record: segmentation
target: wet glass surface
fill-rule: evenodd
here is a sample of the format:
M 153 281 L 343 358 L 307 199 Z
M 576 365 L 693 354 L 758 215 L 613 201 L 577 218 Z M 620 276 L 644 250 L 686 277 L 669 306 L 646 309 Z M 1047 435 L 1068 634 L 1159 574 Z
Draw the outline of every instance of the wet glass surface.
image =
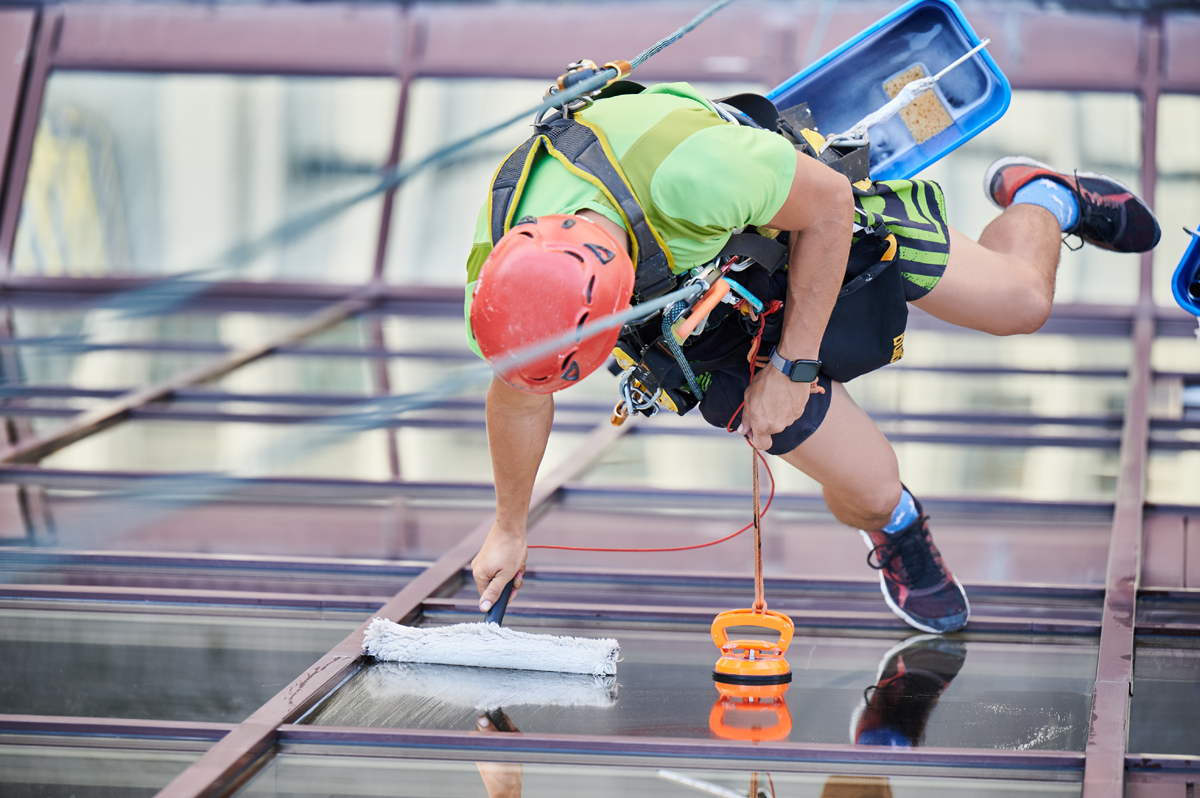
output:
M 1136 643 L 1134 655 L 1134 681 L 1130 712 L 1128 750 L 1131 754 L 1153 754 L 1200 755 L 1200 726 L 1196 721 L 1200 714 L 1200 641 L 1186 638 L 1140 637 Z
M 618 638 L 622 657 L 614 684 L 564 690 L 548 697 L 539 673 L 493 672 L 497 678 L 509 673 L 527 688 L 505 690 L 510 702 L 502 708 L 513 724 L 524 732 L 628 736 L 789 740 L 803 742 L 1079 751 L 1085 746 L 1096 659 L 1095 643 L 1037 638 L 996 642 L 902 635 L 874 638 L 797 635 L 787 654 L 794 681 L 772 694 L 773 708 L 749 704 L 739 694 L 721 696 L 711 676 L 718 653 L 706 628 L 664 631 L 581 624 L 573 628 L 515 623 L 511 627 L 541 633 Z M 377 663 L 361 671 L 316 709 L 306 721 L 321 725 L 470 729 L 495 695 L 484 669 Z
M 753 774 L 747 770 L 711 769 L 677 766 L 665 759 L 649 766 L 559 765 L 373 758 L 364 756 L 317 756 L 291 751 L 276 756 L 238 795 L 298 798 L 337 796 L 394 796 L 401 798 L 436 795 L 448 798 L 556 798 L 567 795 L 583 798 L 613 798 L 631 796 L 642 798 L 694 798 L 707 792 L 721 796 L 748 795 Z M 791 798 L 915 798 L 929 796 L 952 798 L 1003 798 L 1023 796 L 1080 796 L 1079 784 L 1047 781 L 1006 781 L 998 777 L 972 779 L 925 776 L 857 776 L 786 772 L 787 766 L 775 765 L 773 771 L 757 773 L 760 790 L 769 791 L 772 784 L 779 795 Z
M 96 746 L 83 741 L 81 747 L 0 744 L 0 793 L 9 798 L 150 798 L 199 757 L 199 744 L 177 746 L 185 750 L 150 751 Z
M 111 612 L 105 605 L 78 603 L 75 610 L 0 608 L 0 661 L 4 662 L 5 677 L 0 683 L 0 713 L 9 714 L 53 715 L 189 721 L 240 722 L 308 668 L 359 624 L 362 612 L 339 618 L 306 613 L 261 610 L 256 617 L 226 611 L 219 615 L 172 613 Z
M 1197 487 L 1200 483 L 1200 445 L 1190 450 L 1168 451 L 1157 451 L 1151 450 L 1147 459 L 1147 502 L 1158 504 L 1168 504 L 1194 506 L 1197 502 Z

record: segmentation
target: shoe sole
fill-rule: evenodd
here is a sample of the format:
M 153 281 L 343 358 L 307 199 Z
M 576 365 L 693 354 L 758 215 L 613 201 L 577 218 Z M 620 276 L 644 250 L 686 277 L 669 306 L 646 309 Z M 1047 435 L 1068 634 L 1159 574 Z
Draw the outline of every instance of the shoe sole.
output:
M 985 195 L 997 208 L 1005 209 L 995 199 L 990 188 L 995 175 L 1004 168 L 1011 165 L 1022 165 L 1045 169 L 1058 174 L 1066 174 L 1059 173 L 1049 165 L 1026 156 L 1008 156 L 997 160 L 991 164 L 985 173 L 983 185 Z M 1122 182 L 1108 175 L 1083 171 L 1076 171 L 1071 176 L 1107 180 L 1118 186 L 1126 192 L 1134 196 L 1138 196 L 1131 188 Z
M 947 634 L 958 631 L 965 627 L 969 621 L 970 613 L 969 598 L 958 579 L 951 574 L 951 579 L 958 587 L 962 593 L 965 605 L 965 617 L 962 624 L 954 629 L 943 631 L 923 624 L 896 605 L 889 593 L 883 573 L 880 572 L 880 586 L 883 597 L 888 607 L 902 620 L 910 626 L 920 631 L 935 635 Z M 874 549 L 874 545 L 867 533 L 859 529 L 860 534 L 870 549 Z

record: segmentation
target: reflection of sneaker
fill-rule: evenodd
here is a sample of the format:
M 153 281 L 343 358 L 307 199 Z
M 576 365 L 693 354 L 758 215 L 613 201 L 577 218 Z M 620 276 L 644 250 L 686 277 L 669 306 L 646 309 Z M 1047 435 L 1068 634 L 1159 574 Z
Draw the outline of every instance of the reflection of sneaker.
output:
M 851 719 L 850 738 L 854 744 L 911 747 L 920 745 L 930 716 L 939 698 L 960 671 L 966 658 L 967 648 L 963 642 L 932 635 L 919 635 L 901 642 L 886 653 L 880 663 L 876 684 L 864 690 L 864 700 Z
M 879 531 L 860 531 L 871 552 L 867 559 L 869 565 L 880 572 L 881 590 L 889 607 L 909 625 L 919 630 L 937 634 L 956 631 L 964 627 L 969 619 L 969 604 L 963 587 L 944 566 L 940 553 L 934 544 L 928 526 L 928 519 L 917 500 L 918 518 L 903 530 L 890 534 Z
M 985 194 L 999 207 L 1006 208 L 1011 205 L 1014 195 L 1021 187 L 1038 178 L 1048 178 L 1069 188 L 1079 202 L 1079 217 L 1073 229 L 1065 231 L 1099 247 L 1120 252 L 1144 252 L 1153 249 L 1160 239 L 1161 231 L 1152 211 L 1123 183 L 1105 175 L 1077 171 L 1071 175 L 1057 172 L 1047 165 L 1027 157 L 1014 156 L 998 159 L 988 168 L 984 180 Z

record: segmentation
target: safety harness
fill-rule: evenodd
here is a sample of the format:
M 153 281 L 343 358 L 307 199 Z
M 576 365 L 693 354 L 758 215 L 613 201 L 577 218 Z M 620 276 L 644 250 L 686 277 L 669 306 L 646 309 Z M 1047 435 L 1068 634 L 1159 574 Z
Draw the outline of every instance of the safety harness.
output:
M 741 352 L 713 361 L 689 363 L 679 346 L 689 337 L 704 331 L 707 316 L 724 300 L 747 314 L 762 314 L 764 304 L 729 276 L 752 266 L 771 274 L 787 264 L 786 234 L 751 229 L 733 234 L 714 261 L 682 274 L 675 274 L 672 254 L 647 218 L 601 129 L 574 115 L 597 99 L 642 91 L 645 87 L 622 79 L 535 122 L 533 136 L 509 154 L 492 178 L 487 222 L 493 247 L 512 226 L 516 209 L 534 163 L 543 150 L 573 174 L 595 186 L 620 214 L 629 235 L 635 270 L 633 305 L 665 295 L 685 280 L 697 284 L 696 300 L 682 302 L 644 320 L 624 327 L 613 351 L 622 396 L 613 414 L 613 424 L 621 424 L 631 411 L 653 416 L 661 406 L 682 415 L 697 405 L 703 393 L 694 374 L 715 371 L 742 359 Z M 743 94 L 717 101 L 714 107 L 727 122 L 780 132 L 803 153 L 819 159 L 846 176 L 860 189 L 869 187 L 867 147 L 825 147 L 805 103 L 780 113 L 770 101 L 758 95 Z M 889 234 L 881 224 L 872 229 L 856 226 L 848 273 L 860 276 L 859 285 L 874 278 L 869 269 L 853 267 L 865 258 L 877 266 L 882 252 L 880 244 Z M 572 83 L 577 74 L 597 67 L 589 61 L 572 64 L 548 94 Z M 894 237 L 890 249 L 889 256 L 895 253 Z

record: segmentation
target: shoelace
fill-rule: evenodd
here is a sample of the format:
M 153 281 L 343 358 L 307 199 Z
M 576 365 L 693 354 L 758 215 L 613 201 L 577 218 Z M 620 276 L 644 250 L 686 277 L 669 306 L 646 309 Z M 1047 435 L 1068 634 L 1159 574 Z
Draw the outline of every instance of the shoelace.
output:
M 1067 186 L 1075 196 L 1079 209 L 1079 218 L 1075 226 L 1075 231 L 1087 225 L 1100 234 L 1099 238 L 1105 239 L 1111 231 L 1102 231 L 1097 228 L 1095 222 L 1099 221 L 1115 230 L 1118 224 L 1117 219 L 1121 211 L 1121 207 L 1102 195 L 1083 189 L 1080 185 L 1077 170 L 1073 171 L 1074 183 Z M 1069 250 L 1076 251 L 1083 246 L 1085 239 L 1078 232 L 1069 232 L 1064 235 L 1062 240 Z M 1073 247 L 1068 239 L 1073 236 L 1080 242 Z
M 906 586 L 918 589 L 934 585 L 940 576 L 940 570 L 934 560 L 930 548 L 926 545 L 920 532 L 924 527 L 924 517 L 903 533 L 897 533 L 886 541 L 874 547 L 867 557 L 867 565 L 876 570 L 884 570 L 896 557 L 900 558 L 906 577 Z

